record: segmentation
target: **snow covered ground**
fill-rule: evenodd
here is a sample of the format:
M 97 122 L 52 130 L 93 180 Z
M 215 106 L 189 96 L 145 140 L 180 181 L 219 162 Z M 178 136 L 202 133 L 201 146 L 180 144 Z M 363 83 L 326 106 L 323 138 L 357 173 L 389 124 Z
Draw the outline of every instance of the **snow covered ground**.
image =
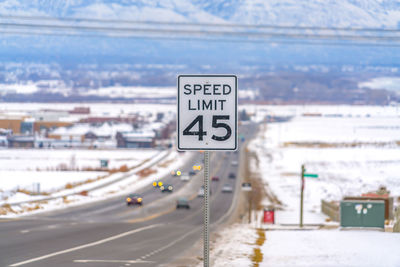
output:
M 226 228 L 222 231 L 217 233 L 216 234 L 215 242 L 211 242 L 210 247 L 211 248 L 210 257 L 211 266 L 222 267 L 233 267 L 252 266 L 251 257 L 253 253 L 253 247 L 255 247 L 255 243 L 257 236 L 256 231 L 249 225 L 235 224 Z M 203 262 L 202 262 L 196 266 L 199 267 L 203 266 Z
M 41 171 L 47 171 L 54 170 L 61 165 L 74 169 L 91 168 L 100 168 L 100 160 L 104 159 L 109 160 L 108 167 L 111 168 L 118 168 L 123 165 L 127 165 L 127 167 L 135 166 L 144 160 L 155 156 L 158 152 L 157 150 L 133 149 L 126 150 L 122 149 L 99 150 L 79 149 L 0 149 L 0 171 L 35 171 L 39 169 Z
M 270 123 L 262 129 L 258 137 L 250 145 L 250 149 L 256 152 L 260 163 L 252 168 L 260 168 L 260 173 L 272 191 L 283 204 L 285 210 L 277 211 L 277 223 L 298 223 L 299 217 L 300 179 L 301 165 L 305 164 L 306 172 L 319 174 L 319 178 L 306 178 L 304 204 L 305 212 L 304 219 L 305 223 L 322 223 L 324 219 L 320 212 L 320 203 L 322 199 L 329 200 L 340 200 L 343 196 L 350 195 L 356 196 L 366 192 L 376 190 L 382 185 L 387 187 L 394 196 L 400 196 L 400 180 L 398 174 L 400 170 L 400 110 L 394 107 L 355 107 L 343 106 L 329 107 L 290 106 L 286 107 L 259 107 L 257 112 L 260 119 L 267 114 L 281 115 L 293 115 L 292 121 L 280 123 Z
M 314 231 L 266 231 L 266 241 L 261 248 L 263 255 L 263 261 L 259 266 L 280 267 L 329 267 L 344 266 L 349 267 L 353 266 L 376 267 L 380 266 L 393 267 L 400 266 L 400 238 L 399 234 L 388 233 L 384 232 L 362 231 L 319 230 Z
M 385 185 L 395 197 L 400 195 L 400 152 L 400 110 L 395 107 L 306 106 L 247 106 L 247 110 L 253 113 L 256 120 L 260 121 L 267 115 L 293 116 L 292 121 L 281 123 L 269 123 L 249 145 L 250 150 L 257 154 L 259 162 L 251 160 L 251 169 L 258 173 L 281 202 L 283 210 L 276 211 L 276 224 L 299 224 L 300 166 L 305 163 L 308 173 L 318 173 L 319 179 L 306 178 L 304 223 L 325 223 L 325 218 L 320 211 L 320 199 L 332 199 L 339 200 L 346 195 L 359 195 L 371 190 L 376 190 L 379 185 Z M 305 230 L 296 230 L 294 226 L 286 226 L 278 225 L 265 232 L 265 242 L 260 245 L 256 241 L 258 231 L 255 227 L 260 224 L 254 223 L 252 225 L 244 224 L 232 226 L 217 234 L 221 237 L 214 246 L 218 248 L 210 255 L 215 259 L 215 266 L 255 266 L 256 250 L 262 253 L 262 259 L 257 266 L 282 267 L 361 266 L 374 267 L 382 266 L 395 267 L 400 266 L 400 235 L 395 233 L 366 230 L 314 230 L 318 227 L 307 226 Z M 308 113 L 315 116 L 303 116 Z

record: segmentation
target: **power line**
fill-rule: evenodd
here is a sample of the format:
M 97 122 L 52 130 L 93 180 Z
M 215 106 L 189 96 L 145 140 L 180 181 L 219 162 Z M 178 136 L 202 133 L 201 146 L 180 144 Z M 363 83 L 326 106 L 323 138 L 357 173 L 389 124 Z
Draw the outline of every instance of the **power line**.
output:
M 204 36 L 202 35 L 211 36 L 257 38 L 279 38 L 298 39 L 335 40 L 358 41 L 400 41 L 400 36 L 382 36 L 350 35 L 314 34 L 292 33 L 255 32 L 232 31 L 200 30 L 162 29 L 130 27 L 115 27 L 80 25 L 62 25 L 40 24 L 16 23 L 0 22 L 0 25 L 8 28 L 22 28 L 58 30 L 76 30 L 89 31 L 102 32 L 107 34 L 114 33 L 117 31 L 134 34 L 159 34 L 170 35 L 177 34 L 175 35 Z
M 211 27 L 227 27 L 236 28 L 259 29 L 274 29 L 297 30 L 303 30 L 340 31 L 363 32 L 400 32 L 400 29 L 392 28 L 370 28 L 348 27 L 333 27 L 311 26 L 282 25 L 260 24 L 251 24 L 229 23 L 222 23 L 180 22 L 154 21 L 147 21 L 116 19 L 109 19 L 81 18 L 77 17 L 73 18 L 63 17 L 31 16 L 21 16 L 0 14 L 0 19 L 15 19 L 49 21 L 58 21 L 81 22 L 113 23 L 135 24 L 154 25 L 161 25 L 180 26 L 184 27 L 188 26 Z
M 180 36 L 174 37 L 157 35 L 159 36 L 120 35 L 116 35 L 112 33 L 108 35 L 93 34 L 83 33 L 68 33 L 46 32 L 40 32 L 7 30 L 1 29 L 0 33 L 10 35 L 23 35 L 27 36 L 36 35 L 49 36 L 70 37 L 105 38 L 137 39 L 159 40 L 176 41 L 200 41 L 228 43 L 246 43 L 263 44 L 267 43 L 272 44 L 303 45 L 308 45 L 313 46 L 317 45 L 326 46 L 339 46 L 384 47 L 400 47 L 400 43 L 371 43 L 373 42 L 365 43 L 359 42 L 355 43 L 351 42 L 344 42 L 308 41 L 294 40 L 271 39 L 267 40 L 253 39 L 232 39 L 220 38 L 198 37 L 186 37 Z

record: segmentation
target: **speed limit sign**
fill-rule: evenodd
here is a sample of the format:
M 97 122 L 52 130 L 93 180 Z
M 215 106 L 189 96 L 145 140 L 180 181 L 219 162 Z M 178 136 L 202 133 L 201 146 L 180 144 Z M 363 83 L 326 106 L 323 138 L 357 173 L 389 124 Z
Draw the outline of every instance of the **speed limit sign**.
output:
M 234 75 L 180 75 L 178 78 L 178 115 L 177 128 L 178 132 L 177 136 L 178 146 L 179 150 L 237 150 L 237 77 Z

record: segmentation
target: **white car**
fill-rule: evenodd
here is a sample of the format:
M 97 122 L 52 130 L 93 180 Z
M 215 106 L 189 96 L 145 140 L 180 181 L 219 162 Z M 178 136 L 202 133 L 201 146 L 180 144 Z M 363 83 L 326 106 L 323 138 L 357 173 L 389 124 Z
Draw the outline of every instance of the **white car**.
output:
M 181 181 L 189 181 L 190 178 L 189 175 L 185 174 L 186 175 L 181 175 L 180 178 Z
M 222 192 L 225 193 L 229 193 L 233 192 L 233 187 L 229 184 L 225 184 L 222 188 Z
M 201 187 L 198 192 L 198 195 L 196 196 L 200 197 L 204 197 L 205 193 L 205 191 L 203 187 Z
M 237 166 L 238 164 L 238 162 L 236 161 L 232 161 L 231 164 L 233 166 Z

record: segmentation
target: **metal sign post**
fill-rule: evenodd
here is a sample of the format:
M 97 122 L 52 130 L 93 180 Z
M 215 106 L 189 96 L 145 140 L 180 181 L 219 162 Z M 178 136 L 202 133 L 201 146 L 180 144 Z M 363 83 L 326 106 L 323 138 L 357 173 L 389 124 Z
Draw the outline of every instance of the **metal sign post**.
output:
M 178 150 L 197 151 L 201 150 L 204 151 L 204 256 L 204 266 L 209 267 L 209 243 L 210 205 L 209 201 L 210 195 L 210 188 L 209 151 L 217 151 L 236 150 L 238 142 L 237 135 L 237 77 L 234 75 L 178 75 L 178 95 L 177 100 L 178 104 L 177 117 L 177 144 Z
M 303 227 L 303 207 L 304 195 L 305 177 L 316 178 L 318 178 L 318 174 L 315 174 L 305 173 L 306 170 L 304 164 L 301 167 L 301 185 L 300 202 L 300 227 Z
M 203 236 L 204 248 L 204 267 L 208 267 L 209 265 L 209 223 L 210 219 L 209 198 L 210 194 L 209 181 L 209 151 L 205 151 L 204 154 L 204 208 L 204 223 L 203 227 L 204 227 L 203 233 L 204 237 Z

